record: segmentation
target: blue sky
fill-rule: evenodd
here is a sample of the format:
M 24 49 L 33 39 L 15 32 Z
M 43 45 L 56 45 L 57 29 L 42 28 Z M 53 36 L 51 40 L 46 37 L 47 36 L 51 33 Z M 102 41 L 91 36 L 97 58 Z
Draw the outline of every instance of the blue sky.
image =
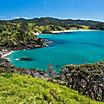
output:
M 41 17 L 46 17 L 48 16 L 61 18 L 65 18 L 82 19 L 90 19 L 104 21 L 104 0 L 0 0 L 0 19 L 8 19 L 22 17 L 28 18 Z

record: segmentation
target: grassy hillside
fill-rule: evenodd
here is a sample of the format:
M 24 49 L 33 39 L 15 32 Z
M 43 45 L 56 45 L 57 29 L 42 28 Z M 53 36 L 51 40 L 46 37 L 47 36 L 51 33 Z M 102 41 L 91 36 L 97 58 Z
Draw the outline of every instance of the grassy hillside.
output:
M 63 86 L 49 82 L 46 81 L 41 79 L 33 78 L 31 76 L 27 76 L 14 74 L 13 75 L 9 74 L 2 73 L 1 75 L 0 73 L 0 104 L 104 104 L 104 103 L 94 101 L 89 98 L 78 94 L 77 91 L 72 90 Z

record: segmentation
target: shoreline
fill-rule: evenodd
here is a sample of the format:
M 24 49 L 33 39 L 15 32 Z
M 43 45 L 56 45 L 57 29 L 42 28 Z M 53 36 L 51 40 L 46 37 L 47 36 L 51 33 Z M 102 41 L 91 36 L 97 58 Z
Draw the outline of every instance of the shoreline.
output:
M 75 32 L 79 32 L 83 31 L 81 32 L 86 31 L 101 31 L 99 30 L 93 30 L 89 29 L 89 30 L 80 29 L 78 30 L 69 30 L 57 31 L 50 31 L 50 33 L 46 33 L 38 32 L 34 33 L 36 32 L 31 32 L 36 36 L 43 34 L 53 34 L 62 33 Z
M 36 36 L 37 36 L 41 34 L 41 32 L 35 32 L 37 33 L 33 32 L 32 33 Z
M 5 50 L 2 54 L 1 58 L 4 58 L 9 55 L 13 53 L 13 51 L 7 52 L 5 54 Z
M 83 31 L 81 32 L 86 31 L 101 31 L 99 30 L 88 30 L 80 29 L 78 30 L 70 30 L 58 31 L 51 31 L 51 35 L 52 34 L 64 33 L 73 32 L 79 32 Z M 15 51 L 12 50 L 10 51 L 2 51 L 1 58 L 4 58 L 9 55 L 13 53 Z M 36 32 L 38 33 L 32 33 L 37 36 L 43 34 L 40 32 Z M 25 49 L 23 50 L 28 50 L 26 49 Z
M 69 30 L 57 31 L 52 31 L 50 32 L 54 34 L 57 33 L 61 33 L 74 32 L 79 32 L 83 31 L 81 32 L 86 31 L 100 31 L 98 30 L 87 30 L 82 29 L 78 30 Z
M 3 65 L 4 69 L 1 70 L 7 72 L 7 68 L 10 69 L 9 72 L 14 73 L 16 73 L 14 72 L 22 74 L 31 75 L 33 77 L 41 78 L 44 79 L 44 78 L 48 81 L 50 81 L 56 83 L 61 84 L 78 91 L 78 92 L 83 93 L 83 94 L 88 96 L 93 99 L 98 100 L 97 97 L 98 99 L 99 93 L 100 95 L 99 99 L 102 101 L 103 101 L 102 93 L 104 88 L 103 82 L 104 80 L 103 73 L 104 75 L 104 70 L 102 70 L 104 67 L 104 62 L 99 62 L 92 64 L 82 64 L 78 65 L 74 64 L 65 65 L 61 68 L 61 73 L 57 73 L 53 70 L 52 69 L 51 71 L 51 66 L 47 69 L 50 69 L 50 70 L 44 71 L 43 69 L 42 71 L 34 68 L 33 70 L 29 69 L 19 68 L 17 68 L 10 63 L 10 61 L 5 61 L 3 62 L 4 66 Z M 6 57 L 7 56 L 13 53 L 14 51 L 12 50 L 8 51 L 7 49 L 2 51 L 1 58 L 8 60 Z M 59 33 L 70 32 L 87 31 L 100 31 L 98 30 L 66 30 L 62 31 L 54 31 L 54 33 Z M 102 92 L 97 92 L 96 88 L 97 89 L 101 91 Z M 98 71 L 99 68 L 99 73 Z M 26 48 L 25 50 L 27 50 Z M 17 58 L 16 60 L 18 60 Z M 91 89 L 88 89 L 89 88 Z
M 31 32 L 36 36 L 38 36 L 42 34 L 53 34 L 64 33 L 77 32 L 92 31 L 103 31 L 101 30 L 95 30 L 87 29 L 89 30 L 82 29 L 78 29 L 80 30 L 69 30 L 57 31 L 50 31 L 50 33 L 46 33 L 38 32 L 34 33 L 36 32 Z

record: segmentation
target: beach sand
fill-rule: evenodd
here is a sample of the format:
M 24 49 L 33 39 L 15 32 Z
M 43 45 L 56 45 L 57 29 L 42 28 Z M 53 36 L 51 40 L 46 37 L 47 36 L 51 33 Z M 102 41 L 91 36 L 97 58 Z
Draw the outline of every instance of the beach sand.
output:
M 97 30 L 85 30 L 82 29 L 78 30 L 70 30 L 58 31 L 51 31 L 51 33 L 61 33 L 68 32 L 72 32 L 85 31 L 99 31 Z
M 1 58 L 4 58 L 9 55 L 13 53 L 13 51 L 7 53 L 3 53 Z

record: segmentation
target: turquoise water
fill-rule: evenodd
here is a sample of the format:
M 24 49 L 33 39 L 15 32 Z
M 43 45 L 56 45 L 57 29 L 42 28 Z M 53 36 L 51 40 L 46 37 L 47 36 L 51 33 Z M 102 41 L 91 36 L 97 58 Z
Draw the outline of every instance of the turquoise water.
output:
M 55 34 L 51 34 L 47 35 L 47 34 L 42 35 L 44 34 L 39 35 L 39 37 L 48 39 L 53 41 L 53 43 L 52 45 L 48 47 L 35 49 L 29 50 L 22 50 L 13 52 L 12 54 L 7 57 L 10 58 L 10 62 L 17 67 L 23 68 L 27 68 L 31 69 L 32 68 L 47 69 L 49 64 L 51 64 L 53 65 L 55 70 L 57 70 L 64 65 L 69 64 L 77 64 L 92 63 L 97 62 L 104 59 L 104 31 L 85 31 L 83 32 L 75 32 L 67 33 Z M 29 57 L 33 58 L 33 61 L 23 61 L 17 60 L 22 57 Z

